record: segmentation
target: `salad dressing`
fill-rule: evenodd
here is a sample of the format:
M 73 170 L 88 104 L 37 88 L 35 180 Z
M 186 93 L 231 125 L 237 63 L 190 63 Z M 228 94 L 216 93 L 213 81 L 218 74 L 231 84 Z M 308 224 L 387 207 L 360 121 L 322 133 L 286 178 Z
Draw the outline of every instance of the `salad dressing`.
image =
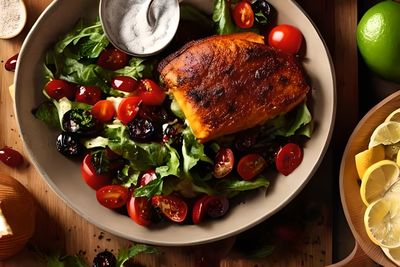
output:
M 113 0 L 104 2 L 102 18 L 105 30 L 114 45 L 131 54 L 136 55 L 152 55 L 163 49 L 171 41 L 174 36 L 179 23 L 179 3 L 175 0 L 127 0 L 119 1 Z

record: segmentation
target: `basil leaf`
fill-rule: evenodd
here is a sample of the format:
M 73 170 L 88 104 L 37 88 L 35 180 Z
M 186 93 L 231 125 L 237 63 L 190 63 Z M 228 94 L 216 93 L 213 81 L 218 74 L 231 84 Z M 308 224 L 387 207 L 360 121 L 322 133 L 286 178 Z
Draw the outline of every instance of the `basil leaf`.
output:
M 123 169 L 118 171 L 118 172 L 116 180 L 118 181 L 117 183 L 123 185 L 121 186 L 129 187 L 132 185 L 138 185 L 138 181 L 141 171 L 135 170 L 132 166 L 128 165 L 125 165 Z
M 213 14 L 212 18 L 215 23 L 216 23 L 217 31 L 218 34 L 229 34 L 237 32 L 241 31 L 240 30 L 234 23 L 231 17 L 230 10 L 230 8 L 226 0 L 215 0 L 214 3 Z
M 146 253 L 150 254 L 159 253 L 158 249 L 154 247 L 142 244 L 136 244 L 128 248 L 126 248 L 120 249 L 116 258 L 117 260 L 117 267 L 123 267 L 125 262 L 141 253 Z
M 146 185 L 145 186 L 136 188 L 134 192 L 135 197 L 145 197 L 150 198 L 155 195 L 161 193 L 163 189 L 163 179 L 159 177 L 158 179 L 153 180 Z
M 224 192 L 239 191 L 245 191 L 263 187 L 268 188 L 268 187 L 270 183 L 268 179 L 264 176 L 261 175 L 250 181 L 243 180 L 238 178 L 234 177 L 228 179 L 224 179 L 221 183 L 217 185 L 218 189 Z

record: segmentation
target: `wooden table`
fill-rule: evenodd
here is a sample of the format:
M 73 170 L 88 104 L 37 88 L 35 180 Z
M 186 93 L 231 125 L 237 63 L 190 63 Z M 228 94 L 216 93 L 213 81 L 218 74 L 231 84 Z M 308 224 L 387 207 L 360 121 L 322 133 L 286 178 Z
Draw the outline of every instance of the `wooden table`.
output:
M 341 256 L 333 250 L 334 244 L 332 236 L 337 231 L 331 219 L 341 215 L 334 211 L 341 210 L 338 194 L 338 172 L 341 155 L 347 139 L 358 120 L 357 53 L 354 35 L 357 21 L 357 0 L 299 0 L 298 2 L 312 18 L 321 32 L 330 49 L 336 69 L 338 104 L 337 119 L 333 139 L 335 146 L 331 147 L 320 169 L 301 194 L 287 207 L 272 218 L 235 238 L 197 247 L 160 248 L 161 255 L 140 255 L 133 260 L 141 266 L 212 266 L 202 262 L 218 251 L 226 256 L 218 266 L 326 266 Z M 0 172 L 9 174 L 23 183 L 37 200 L 39 206 L 36 231 L 31 242 L 43 251 L 59 250 L 71 254 L 80 253 L 89 263 L 99 251 L 106 249 L 116 252 L 119 248 L 128 246 L 132 242 L 117 237 L 105 232 L 81 218 L 61 200 L 52 191 L 32 165 L 16 170 L 0 164 Z M 274 221 L 284 217 L 300 219 L 305 223 L 305 229 L 300 239 L 295 245 L 276 250 L 271 256 L 261 259 L 249 259 L 244 256 L 241 249 L 246 246 L 246 242 L 263 242 L 263 234 Z M 0 72 L 1 87 L 0 92 L 0 147 L 8 145 L 24 153 L 23 145 L 15 122 L 12 100 L 8 92 L 8 87 L 13 81 L 13 73 L 5 71 L 2 65 Z M 25 0 L 28 12 L 28 22 L 23 33 L 11 40 L 0 40 L 0 58 L 2 63 L 19 51 L 21 44 L 29 29 L 42 11 L 52 1 L 48 0 Z M 27 251 L 7 262 L 0 262 L 0 266 L 31 266 L 31 254 Z M 304 219 L 304 214 L 312 214 L 314 217 Z

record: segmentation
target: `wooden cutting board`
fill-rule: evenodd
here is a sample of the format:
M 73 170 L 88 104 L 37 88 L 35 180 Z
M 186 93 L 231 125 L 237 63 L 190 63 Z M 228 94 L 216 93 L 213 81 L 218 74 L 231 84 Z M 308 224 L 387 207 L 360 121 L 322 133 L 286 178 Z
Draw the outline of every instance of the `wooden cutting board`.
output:
M 193 247 L 160 247 L 161 255 L 140 255 L 133 260 L 141 266 L 210 266 L 241 266 L 245 267 L 262 266 L 325 266 L 332 262 L 332 250 L 334 225 L 331 220 L 335 215 L 333 210 L 341 208 L 338 195 L 338 173 L 341 155 L 346 141 L 357 121 L 358 111 L 357 66 L 357 53 L 354 35 L 357 19 L 357 0 L 298 0 L 299 5 L 310 15 L 325 39 L 333 56 L 336 69 L 338 104 L 337 121 L 333 139 L 335 146 L 331 147 L 320 169 L 301 194 L 284 210 L 260 225 L 238 236 L 212 244 Z M 25 158 L 27 163 L 25 167 L 18 169 L 12 169 L 0 163 L 0 172 L 8 174 L 16 178 L 24 184 L 35 198 L 39 207 L 36 230 L 31 242 L 42 251 L 47 252 L 56 250 L 70 254 L 80 253 L 90 263 L 96 254 L 105 249 L 116 252 L 121 248 L 131 245 L 130 241 L 119 238 L 103 231 L 79 216 L 60 199 L 56 195 L 44 181 L 35 168 L 29 164 L 29 158 Z M 0 92 L 0 147 L 10 146 L 25 154 L 14 116 L 13 103 L 7 88 L 13 83 L 13 73 L 5 71 L 4 62 L 18 51 L 29 29 L 40 14 L 51 0 L 25 0 L 28 12 L 28 22 L 22 34 L 10 40 L 0 40 L 0 59 L 2 63 L 0 74 L 1 85 Z M 249 259 L 244 252 L 249 245 L 265 243 L 265 236 L 274 222 L 283 219 L 300 221 L 305 228 L 297 242 L 289 243 L 273 240 L 279 244 L 271 256 L 260 259 Z M 32 253 L 28 249 L 7 262 L 0 262 L 0 266 L 33 266 Z M 207 261 L 218 253 L 227 256 L 218 263 Z M 26 85 L 26 90 L 31 90 L 30 85 Z

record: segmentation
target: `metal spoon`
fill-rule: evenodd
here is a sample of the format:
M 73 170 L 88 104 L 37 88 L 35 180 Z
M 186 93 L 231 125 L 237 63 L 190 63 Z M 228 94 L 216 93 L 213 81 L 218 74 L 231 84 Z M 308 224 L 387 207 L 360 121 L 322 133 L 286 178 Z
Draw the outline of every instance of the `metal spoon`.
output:
M 161 52 L 170 42 L 176 33 L 178 26 L 180 17 L 179 0 L 100 0 L 99 11 L 100 18 L 105 34 L 113 45 L 117 48 L 133 56 L 142 57 L 150 56 Z

